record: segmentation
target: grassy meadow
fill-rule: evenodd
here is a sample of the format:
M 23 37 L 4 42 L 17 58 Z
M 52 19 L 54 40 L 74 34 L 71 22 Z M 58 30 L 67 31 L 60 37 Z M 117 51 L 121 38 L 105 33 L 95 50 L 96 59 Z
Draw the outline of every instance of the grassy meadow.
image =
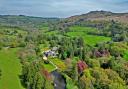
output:
M 67 35 L 73 37 L 77 37 L 78 36 L 83 37 L 85 43 L 89 45 L 93 45 L 92 46 L 99 42 L 104 42 L 112 40 L 110 39 L 112 38 L 103 36 L 91 35 L 87 33 L 89 32 L 94 32 L 98 30 L 94 28 L 84 27 L 75 26 L 70 28 L 70 32 L 67 33 Z
M 20 61 L 17 57 L 16 54 L 17 56 L 16 52 L 19 50 L 16 48 L 12 48 L 14 49 L 2 49 L 0 52 L 0 67 L 2 71 L 2 75 L 0 81 L 0 89 L 24 89 L 21 84 L 20 81 L 19 76 L 21 73 L 21 66 Z

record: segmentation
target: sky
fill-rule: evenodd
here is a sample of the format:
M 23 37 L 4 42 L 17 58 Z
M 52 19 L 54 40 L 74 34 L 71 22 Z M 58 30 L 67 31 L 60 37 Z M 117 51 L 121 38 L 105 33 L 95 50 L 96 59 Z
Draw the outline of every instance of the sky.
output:
M 0 15 L 25 15 L 29 16 L 46 17 L 67 17 L 75 15 L 84 14 L 90 11 L 102 10 L 116 12 L 128 12 L 128 0 L 0 0 Z

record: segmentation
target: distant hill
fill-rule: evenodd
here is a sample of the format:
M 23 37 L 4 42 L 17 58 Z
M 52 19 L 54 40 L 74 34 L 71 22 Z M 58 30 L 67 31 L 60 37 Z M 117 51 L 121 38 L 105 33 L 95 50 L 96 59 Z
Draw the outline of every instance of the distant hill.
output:
M 40 26 L 45 26 L 50 25 L 48 24 L 53 22 L 54 24 L 54 22 L 60 20 L 57 18 L 49 18 L 35 17 L 30 16 L 18 15 L 0 15 L 0 25 L 12 26 L 16 26 L 21 27 L 28 29 L 28 28 L 33 29 L 35 29 L 39 27 Z
M 107 11 L 92 11 L 90 12 L 85 14 L 72 16 L 68 18 L 62 18 L 64 19 L 56 18 L 50 18 L 34 17 L 30 16 L 18 15 L 0 15 L 0 25 L 13 26 L 24 27 L 22 28 L 29 29 L 35 29 L 45 26 L 43 27 L 48 27 L 50 25 L 56 24 L 56 26 L 64 27 L 65 25 L 67 26 L 79 23 L 84 23 L 88 21 L 103 21 L 99 23 L 102 23 L 106 21 L 110 21 L 112 20 L 120 22 L 124 24 L 128 24 L 128 13 L 115 13 Z
M 93 11 L 89 12 L 90 13 L 80 15 L 72 16 L 66 19 L 68 21 L 66 22 L 73 23 L 80 21 L 96 21 L 94 20 L 99 21 L 106 20 L 107 21 L 112 20 L 127 24 L 128 24 L 128 13 L 115 13 L 107 11 Z

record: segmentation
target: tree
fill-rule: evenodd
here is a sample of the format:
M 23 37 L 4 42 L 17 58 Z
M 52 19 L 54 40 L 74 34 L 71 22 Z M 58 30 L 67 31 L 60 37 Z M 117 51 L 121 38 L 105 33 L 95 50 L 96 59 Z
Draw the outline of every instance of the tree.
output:
M 66 89 L 78 89 L 77 85 L 74 83 L 73 79 L 72 79 L 66 75 L 65 74 L 66 80 Z
M 88 68 L 88 65 L 83 61 L 78 61 L 77 65 L 79 74 L 81 74 L 84 70 Z
M 53 47 L 57 46 L 56 42 L 53 40 L 50 41 L 50 46 Z
M 86 49 L 84 45 L 82 52 L 82 59 L 85 60 L 86 56 Z
M 0 40 L 0 51 L 2 48 L 2 44 Z
M 78 84 L 80 89 L 94 89 L 94 85 L 93 84 L 95 81 L 93 77 L 92 77 L 89 69 L 87 69 L 87 71 L 86 69 L 81 77 L 80 76 L 79 83 Z
M 25 86 L 26 87 L 28 88 L 26 89 L 53 89 L 53 84 L 52 86 L 51 81 L 52 80 L 48 79 L 47 75 L 48 77 L 48 72 L 44 74 L 45 73 L 41 71 L 45 71 L 42 67 L 41 65 L 40 67 L 40 63 L 33 62 L 31 63 L 25 63 L 23 66 L 22 75 L 21 79 L 22 77 L 22 82 Z
M 93 68 L 98 67 L 100 68 L 100 63 L 98 59 L 89 59 L 88 62 L 89 67 Z
M 78 71 L 78 67 L 76 62 L 74 63 L 73 63 L 72 76 L 72 80 L 73 78 L 76 83 L 78 80 L 78 75 L 79 77 Z
M 82 37 L 79 37 L 78 40 L 78 47 L 83 47 L 84 45 L 84 41 Z
M 45 84 L 44 89 L 54 89 L 54 88 L 50 81 L 49 80 L 45 80 Z
M 61 54 L 61 59 L 65 60 L 67 57 L 67 52 L 65 50 L 65 52 Z
M 113 83 L 109 85 L 109 89 L 128 89 L 126 87 L 118 83 Z
M 109 63 L 110 64 L 110 68 L 118 73 L 120 77 L 124 80 L 127 85 L 128 83 L 128 79 L 127 81 L 128 73 L 128 68 L 127 64 L 128 66 L 128 62 L 123 59 L 119 59 L 117 60 L 111 59 Z
M 43 87 L 43 85 L 45 81 L 43 77 L 42 75 L 41 77 L 41 75 L 38 71 L 34 77 L 34 84 L 32 84 L 36 87 L 32 89 L 42 89 Z
M 124 88 L 120 88 L 122 89 L 126 89 L 126 87 L 125 83 L 122 78 L 119 77 L 121 76 L 117 75 L 119 74 L 114 71 L 110 69 L 103 69 L 99 68 L 95 68 L 91 70 L 92 75 L 91 75 L 94 79 L 95 77 L 96 82 L 95 80 L 94 87 L 100 89 L 98 88 L 103 89 L 111 89 L 112 86 L 110 85 L 114 85 L 114 87 L 118 87 L 118 85 Z
M 2 73 L 1 69 L 0 72 L 0 78 L 1 80 Z

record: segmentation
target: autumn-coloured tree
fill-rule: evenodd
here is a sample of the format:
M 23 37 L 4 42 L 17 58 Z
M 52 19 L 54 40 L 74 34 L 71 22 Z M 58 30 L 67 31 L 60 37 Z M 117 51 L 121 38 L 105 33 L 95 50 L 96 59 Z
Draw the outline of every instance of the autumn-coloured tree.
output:
M 84 72 L 82 71 L 88 67 L 88 65 L 83 61 L 78 61 L 77 65 L 78 69 L 78 72 L 80 73 Z

